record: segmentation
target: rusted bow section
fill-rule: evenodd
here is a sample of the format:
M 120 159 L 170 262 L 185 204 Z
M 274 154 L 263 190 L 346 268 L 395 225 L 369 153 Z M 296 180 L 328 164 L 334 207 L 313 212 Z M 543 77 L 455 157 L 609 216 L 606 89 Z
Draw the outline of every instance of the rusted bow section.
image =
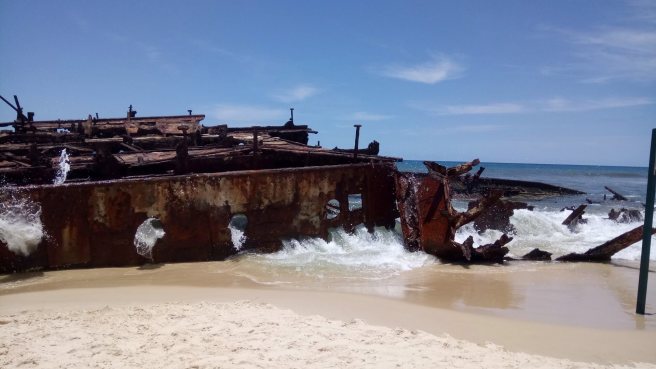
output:
M 468 172 L 475 166 L 479 164 L 479 159 L 449 169 L 434 162 L 424 162 L 429 172 L 428 176 L 409 173 L 398 173 L 396 177 L 397 198 L 402 230 L 408 248 L 412 250 L 422 250 L 443 259 L 452 261 L 487 262 L 502 262 L 504 257 L 509 251 L 505 245 L 513 239 L 505 234 L 494 243 L 475 247 L 471 236 L 461 243 L 455 241 L 455 234 L 458 228 L 472 221 L 491 205 L 498 201 L 502 194 L 501 190 L 490 192 L 479 201 L 478 205 L 465 212 L 457 212 L 451 204 L 450 180 Z

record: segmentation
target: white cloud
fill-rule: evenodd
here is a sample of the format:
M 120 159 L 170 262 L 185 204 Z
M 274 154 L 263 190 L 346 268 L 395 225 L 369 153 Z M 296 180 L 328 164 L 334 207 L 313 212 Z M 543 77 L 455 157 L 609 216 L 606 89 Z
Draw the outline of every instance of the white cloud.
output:
M 656 79 L 656 31 L 652 30 L 622 29 L 609 29 L 593 34 L 578 34 L 572 35 L 572 42 L 584 48 L 575 54 L 579 58 L 584 61 L 584 65 L 594 76 L 583 81 L 587 82 L 604 82 L 612 80 L 623 79 L 643 81 Z
M 491 104 L 471 105 L 454 105 L 432 106 L 427 106 L 424 104 L 414 104 L 413 106 L 418 109 L 430 112 L 437 115 L 467 115 L 490 114 L 507 114 L 525 112 L 525 107 L 519 103 L 489 103 Z
M 460 78 L 466 68 L 447 57 L 443 56 L 437 57 L 426 63 L 410 66 L 390 65 L 383 68 L 378 72 L 383 76 L 427 84 L 435 84 L 446 80 Z
M 285 109 L 279 109 L 267 107 L 251 105 L 231 104 L 219 104 L 211 111 L 211 116 L 223 123 L 231 124 L 235 123 L 260 124 L 280 124 L 288 118 L 289 111 Z
M 437 115 L 478 115 L 501 114 L 532 113 L 539 112 L 574 112 L 598 110 L 635 107 L 654 104 L 655 100 L 645 97 L 616 97 L 597 99 L 568 99 L 560 97 L 536 101 L 520 102 L 504 102 L 474 105 L 451 105 L 431 106 L 424 104 L 410 104 L 411 107 Z
M 544 102 L 541 110 L 555 112 L 580 111 L 586 111 L 607 109 L 633 107 L 637 106 L 650 105 L 655 102 L 649 98 L 641 97 L 617 98 L 609 98 L 594 100 L 589 99 L 576 101 L 557 97 L 544 101 Z
M 290 103 L 302 101 L 319 93 L 320 91 L 319 89 L 310 85 L 305 84 L 301 85 L 298 85 L 289 89 L 282 90 L 272 96 L 277 100 L 286 103 Z
M 390 115 L 371 113 L 362 111 L 358 111 L 347 116 L 342 120 L 363 121 L 377 121 L 388 120 L 394 117 Z
M 502 130 L 507 128 L 507 125 L 495 124 L 476 124 L 474 125 L 459 125 L 452 130 L 456 132 L 471 133 L 484 133 Z
M 571 61 L 558 65 L 544 67 L 543 71 L 572 74 L 578 76 L 583 75 L 582 82 L 591 83 L 603 83 L 618 80 L 641 81 L 651 81 L 656 80 L 656 30 L 653 26 L 656 19 L 656 2 L 650 1 L 637 0 L 628 2 L 627 12 L 631 21 L 629 27 L 626 23 L 615 25 L 603 25 L 594 29 L 582 30 L 571 30 L 552 28 L 547 28 L 546 31 L 561 35 L 566 43 L 572 44 Z
M 631 9 L 631 19 L 636 20 L 643 21 L 651 23 L 656 23 L 656 3 L 652 0 L 628 0 L 628 4 L 630 5 Z
M 465 123 L 441 122 L 439 125 L 431 124 L 427 127 L 419 127 L 412 129 L 401 129 L 397 130 L 392 134 L 413 137 L 428 137 L 436 135 L 465 134 L 483 134 L 491 132 L 502 131 L 509 129 L 509 125 L 503 124 L 473 124 Z
M 457 115 L 480 114 L 504 114 L 524 112 L 525 108 L 521 104 L 515 103 L 491 103 L 493 104 L 475 105 L 452 105 L 439 108 L 436 112 L 441 115 Z

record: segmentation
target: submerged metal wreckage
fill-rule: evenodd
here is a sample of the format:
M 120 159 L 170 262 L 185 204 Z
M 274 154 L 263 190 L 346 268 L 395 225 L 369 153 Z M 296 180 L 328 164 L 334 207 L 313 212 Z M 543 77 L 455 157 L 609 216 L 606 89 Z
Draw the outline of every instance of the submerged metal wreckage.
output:
M 206 126 L 200 124 L 205 115 L 138 117 L 131 106 L 125 118 L 102 118 L 89 116 L 86 120 L 33 121 L 34 113 L 24 114 L 15 96 L 15 105 L 4 99 L 18 113 L 15 122 L 0 123 L 0 128 L 14 127 L 0 132 L 0 176 L 3 180 L 0 211 L 13 225 L 25 221 L 16 212 L 30 203 L 33 210 L 30 222 L 37 222 L 42 232 L 31 238 L 12 237 L 6 233 L 22 231 L 0 229 L 0 269 L 2 273 L 38 269 L 140 265 L 153 260 L 158 263 L 221 260 L 242 250 L 272 252 L 279 249 L 284 238 L 328 237 L 330 228 L 342 227 L 350 232 L 361 224 L 371 231 L 376 227 L 394 228 L 399 218 L 407 249 L 424 251 L 446 260 L 460 262 L 502 262 L 509 250 L 505 245 L 513 239 L 504 234 L 496 243 L 475 247 L 471 238 L 461 244 L 454 241 L 455 231 L 499 204 L 500 198 L 520 194 L 546 195 L 574 193 L 564 188 L 519 181 L 508 183 L 480 179 L 481 170 L 473 176 L 466 176 L 478 160 L 449 169 L 428 161 L 429 175 L 398 172 L 395 165 L 400 159 L 378 155 L 378 144 L 375 140 L 365 149 L 359 148 L 359 124 L 353 150 L 331 149 L 308 145 L 309 126 L 294 124 L 293 115 L 284 125 L 233 128 L 226 125 Z M 465 213 L 457 213 L 451 205 L 452 193 L 471 195 L 478 191 L 486 194 Z M 151 234 L 137 234 L 145 225 L 150 226 Z M 235 240 L 234 227 L 244 234 Z M 147 252 L 138 252 L 146 244 Z

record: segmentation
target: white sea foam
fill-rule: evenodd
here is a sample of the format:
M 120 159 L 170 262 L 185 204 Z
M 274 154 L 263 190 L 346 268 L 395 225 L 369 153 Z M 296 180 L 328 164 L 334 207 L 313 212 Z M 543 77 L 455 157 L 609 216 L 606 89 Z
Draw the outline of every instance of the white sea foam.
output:
M 369 233 L 365 227 L 359 226 L 352 235 L 341 229 L 331 231 L 331 241 L 326 241 L 319 238 L 313 238 L 301 240 L 294 239 L 283 242 L 283 247 L 281 251 L 271 254 L 248 256 L 253 261 L 269 265 L 299 274 L 321 278 L 325 277 L 344 278 L 385 278 L 409 270 L 435 263 L 435 258 L 427 254 L 419 252 L 409 252 L 404 248 L 402 238 L 395 230 L 376 229 L 374 233 Z
M 583 215 L 587 222 L 579 225 L 572 230 L 560 223 L 572 212 L 547 211 L 541 210 L 530 211 L 526 210 L 515 210 L 514 214 L 509 220 L 516 230 L 510 235 L 515 238 L 508 246 L 510 250 L 511 256 L 521 256 L 535 248 L 553 253 L 555 257 L 572 252 L 584 252 L 590 248 L 600 245 L 609 240 L 642 224 L 642 222 L 620 224 L 608 219 L 604 215 L 588 214 Z M 476 244 L 484 244 L 494 242 L 502 233 L 498 231 L 488 230 L 479 235 L 470 223 L 459 230 L 456 236 L 456 241 L 462 241 L 472 235 Z M 639 260 L 641 251 L 641 241 L 614 255 L 613 259 Z M 656 260 L 656 251 L 652 246 L 651 260 Z M 651 242 L 656 244 L 654 237 Z
M 58 167 L 55 178 L 52 184 L 58 185 L 62 184 L 66 181 L 67 175 L 70 170 L 70 163 L 68 154 L 65 148 L 61 151 L 59 160 Z
M 41 220 L 41 208 L 39 204 L 33 202 L 28 198 L 23 196 L 15 189 L 4 187 L 0 203 L 0 240 L 7 245 L 10 251 L 20 255 L 27 256 L 33 252 L 38 246 L 44 236 L 43 226 Z
M 233 246 L 235 250 L 240 251 L 244 244 L 246 240 L 245 229 L 247 224 L 247 220 L 246 216 L 241 214 L 236 214 L 231 220 L 228 226 L 228 228 L 231 234 L 231 239 Z
M 143 256 L 153 261 L 152 251 L 158 240 L 164 236 L 165 232 L 159 220 L 155 218 L 148 218 L 138 227 L 135 234 L 134 243 L 138 254 Z
M 235 250 L 240 251 L 246 239 L 246 237 L 243 231 L 235 227 L 236 226 L 229 225 L 228 228 L 231 234 L 231 239 L 233 246 Z

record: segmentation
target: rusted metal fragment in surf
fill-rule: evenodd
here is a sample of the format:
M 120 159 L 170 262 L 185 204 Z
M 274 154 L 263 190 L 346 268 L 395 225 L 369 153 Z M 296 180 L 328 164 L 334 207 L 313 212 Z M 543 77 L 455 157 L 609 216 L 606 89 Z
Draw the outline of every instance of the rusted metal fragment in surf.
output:
M 398 195 L 398 205 L 403 233 L 409 249 L 414 250 L 421 250 L 437 256 L 449 258 L 455 253 L 461 253 L 461 250 L 453 246 L 451 242 L 455 234 L 454 222 L 456 214 L 451 205 L 448 181 L 429 176 L 417 177 L 408 173 L 401 173 L 397 176 L 396 187 Z

